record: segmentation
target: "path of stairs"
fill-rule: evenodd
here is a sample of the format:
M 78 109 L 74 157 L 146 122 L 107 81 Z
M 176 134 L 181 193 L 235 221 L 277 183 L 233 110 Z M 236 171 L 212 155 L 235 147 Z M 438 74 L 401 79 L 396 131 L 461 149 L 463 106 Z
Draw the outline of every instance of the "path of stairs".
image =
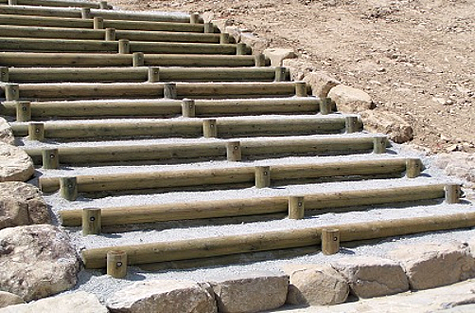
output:
M 467 206 L 459 203 L 460 187 L 443 178 L 431 176 L 417 157 L 398 154 L 383 135 L 364 133 L 359 117 L 339 113 L 330 99 L 315 99 L 306 83 L 290 81 L 289 69 L 271 66 L 262 54 L 253 55 L 250 48 L 192 14 L 127 13 L 111 10 L 107 3 L 81 2 L 81 7 L 75 2 L 48 0 L 4 0 L 0 2 L 0 65 L 2 93 L 1 114 L 9 118 L 18 144 L 30 154 L 37 166 L 37 183 L 54 211 L 80 244 L 85 268 L 105 268 L 107 251 L 114 249 L 127 251 L 130 265 L 159 263 L 156 268 L 198 266 L 239 261 L 242 253 L 275 251 L 275 257 L 314 252 L 319 249 L 325 228 L 338 228 L 341 242 L 467 227 L 473 223 L 473 217 L 466 212 Z M 100 233 L 79 239 L 82 225 L 85 233 Z

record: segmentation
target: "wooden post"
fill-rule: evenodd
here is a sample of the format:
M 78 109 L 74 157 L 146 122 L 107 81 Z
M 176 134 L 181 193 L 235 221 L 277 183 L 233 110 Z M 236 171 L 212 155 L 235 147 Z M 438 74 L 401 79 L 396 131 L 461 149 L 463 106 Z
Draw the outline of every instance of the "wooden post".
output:
M 119 250 L 112 250 L 107 252 L 107 274 L 115 278 L 122 278 L 126 277 L 127 273 L 127 254 L 125 251 Z
M 9 72 L 8 67 L 0 67 L 0 82 L 8 82 L 9 80 Z
M 256 54 L 254 57 L 255 63 L 255 67 L 265 67 L 266 65 L 266 59 L 264 54 L 260 53 L 261 54 Z
M 457 184 L 449 184 L 444 187 L 445 195 L 445 202 L 449 204 L 453 204 L 458 203 L 460 202 L 461 190 L 461 186 Z
M 148 70 L 148 82 L 152 83 L 161 81 L 160 80 L 159 69 L 159 67 L 149 67 Z
M 185 98 L 182 102 L 182 116 L 184 117 L 191 118 L 196 116 L 196 111 L 195 100 Z
M 295 82 L 295 93 L 297 97 L 307 97 L 307 86 L 306 82 L 300 81 L 299 82 Z
M 28 138 L 31 140 L 43 141 L 45 137 L 44 136 L 44 123 L 32 122 L 28 124 Z
M 59 153 L 57 148 L 52 148 L 54 149 L 48 149 L 42 150 L 42 159 L 43 169 L 58 169 L 59 167 Z
M 144 53 L 142 52 L 134 52 L 132 57 L 133 67 L 137 67 L 144 66 Z
M 217 130 L 216 119 L 207 119 L 203 120 L 203 136 L 206 138 L 216 138 L 217 136 Z
M 76 200 L 78 193 L 77 182 L 77 178 L 75 177 L 61 177 L 59 178 L 60 186 L 60 193 L 62 197 L 63 198 L 67 200 L 72 201 Z
M 221 33 L 220 36 L 220 44 L 229 44 L 229 34 L 227 33 Z
M 354 133 L 358 131 L 357 127 L 358 123 L 358 117 L 353 115 L 351 115 L 345 117 L 345 127 L 346 133 Z
M 118 53 L 121 54 L 129 54 L 130 52 L 130 41 L 127 39 L 120 39 L 118 45 Z
M 101 232 L 101 209 L 97 208 L 86 208 L 82 210 L 82 232 L 83 236 L 89 235 L 92 234 L 100 234 Z
M 169 99 L 175 99 L 177 98 L 177 94 L 176 83 L 165 83 L 164 86 L 164 98 Z
M 190 14 L 190 24 L 197 24 L 199 23 L 199 19 L 200 17 L 199 13 L 195 12 Z
M 328 255 L 337 254 L 340 248 L 340 231 L 337 229 L 322 229 L 322 250 L 323 254 Z
M 241 161 L 242 157 L 240 142 L 238 141 L 232 141 L 226 143 L 226 147 L 227 159 L 229 161 L 235 162 L 236 161 Z
M 116 39 L 116 30 L 113 28 L 106 28 L 105 31 L 105 41 L 115 41 Z M 129 53 L 128 51 L 127 53 Z M 120 49 L 120 46 L 119 47 Z
M 19 122 L 26 122 L 31 120 L 31 103 L 28 101 L 20 101 L 16 102 L 16 121 Z
M 421 172 L 422 168 L 422 163 L 420 159 L 416 158 L 411 158 L 406 160 L 406 177 L 409 178 L 414 178 L 419 176 Z
M 93 20 L 93 28 L 96 29 L 103 29 L 104 27 L 104 22 L 103 18 L 99 17 L 94 17 Z
M 204 33 L 214 33 L 214 25 L 212 23 L 208 22 L 209 23 L 204 23 Z
M 91 19 L 92 17 L 90 8 L 81 8 L 81 18 L 84 19 Z
M 255 187 L 257 188 L 261 188 L 270 187 L 271 183 L 270 168 L 269 166 L 257 166 L 255 169 Z
M 275 70 L 275 81 L 279 82 L 282 81 L 286 81 L 286 76 L 287 72 L 285 67 L 276 67 Z
M 246 55 L 246 47 L 247 47 L 245 43 L 238 43 L 236 46 L 236 55 Z
M 18 1 L 16 0 L 8 0 L 8 5 L 17 5 L 18 3 Z
M 111 9 L 110 8 L 107 2 L 108 1 L 100 1 L 100 9 L 107 10 Z
M 381 154 L 386 152 L 387 141 L 387 137 L 385 136 L 377 136 L 373 138 L 373 153 L 377 154 Z
M 327 115 L 331 113 L 332 112 L 331 105 L 331 98 L 322 98 L 320 101 L 320 113 L 323 115 Z
M 288 218 L 291 219 L 304 219 L 305 209 L 304 197 L 302 196 L 290 196 L 288 200 Z
M 5 95 L 6 101 L 15 101 L 19 100 L 19 85 L 17 84 L 5 84 L 4 89 L 5 87 Z

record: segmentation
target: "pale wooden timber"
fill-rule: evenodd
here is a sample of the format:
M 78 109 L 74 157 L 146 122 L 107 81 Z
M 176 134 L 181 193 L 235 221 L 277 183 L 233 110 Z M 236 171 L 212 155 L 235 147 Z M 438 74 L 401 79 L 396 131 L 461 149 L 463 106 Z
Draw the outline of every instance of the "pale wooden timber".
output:
M 240 142 L 238 141 L 232 141 L 226 143 L 226 150 L 227 160 L 232 162 L 241 161 L 242 157 Z
M 27 132 L 29 140 L 32 140 L 43 141 L 45 137 L 44 138 L 45 133 L 44 128 L 44 123 L 32 122 L 31 122 L 27 124 L 27 126 L 28 132 Z
M 93 20 L 87 20 L 79 18 L 68 18 L 54 17 L 36 16 L 32 18 L 28 16 L 4 14 L 0 14 L 0 25 L 7 25 L 30 26 L 46 27 L 77 28 L 94 29 L 94 24 Z M 97 17 L 102 19 L 102 28 L 113 28 L 123 30 L 163 31 L 178 32 L 188 32 L 203 33 L 203 24 L 191 24 L 181 23 L 159 22 L 138 21 L 116 20 L 110 20 L 99 17 Z
M 99 2 L 81 1 L 77 1 L 55 0 L 15 0 L 16 4 L 15 5 L 41 6 L 54 7 L 82 7 L 98 9 L 101 7 Z M 8 3 L 8 1 L 2 1 L 1 4 Z
M 82 210 L 82 232 L 83 236 L 89 235 L 92 234 L 100 234 L 101 232 L 101 228 L 102 224 L 101 219 L 101 209 L 97 208 L 86 208 Z
M 266 232 L 235 236 L 227 236 L 184 240 L 169 242 L 163 242 L 114 247 L 125 251 L 129 257 L 128 264 L 132 265 L 212 257 L 250 252 L 265 251 L 321 245 L 321 235 L 323 227 L 314 227 L 305 229 Z M 422 217 L 337 225 L 332 225 L 332 227 L 340 230 L 340 241 L 345 242 L 366 240 L 435 231 L 474 227 L 475 223 L 475 212 L 439 216 Z M 106 268 L 106 256 L 110 248 L 106 248 L 87 249 L 82 251 L 82 259 L 86 268 Z
M 42 150 L 42 163 L 43 169 L 58 169 L 59 167 L 59 153 L 57 148 L 52 148 L 54 149 L 48 149 Z
M 127 253 L 125 251 L 119 250 L 114 249 L 107 252 L 107 274 L 115 278 L 122 278 L 126 277 L 127 273 L 127 269 L 128 261 Z
M 452 204 L 454 203 L 458 203 L 460 202 L 461 190 L 461 186 L 457 184 L 449 184 L 444 187 L 445 193 L 445 199 L 446 203 Z
M 331 98 L 322 98 L 320 104 L 320 113 L 323 115 L 331 114 L 332 110 Z
M 218 159 L 222 160 L 226 159 L 226 144 L 222 142 L 214 142 L 210 143 L 166 144 L 121 146 L 79 147 L 59 147 L 60 161 L 64 164 L 86 164 L 90 166 L 94 164 L 121 162 L 146 162 L 163 163 L 192 161 L 207 158 Z M 262 141 L 252 141 L 244 139 L 240 141 L 241 155 L 242 159 L 253 159 L 265 157 L 269 158 L 290 155 L 296 156 L 317 155 L 351 154 L 369 152 L 373 147 L 373 141 L 371 137 L 350 138 L 345 137 L 328 138 L 278 139 Z M 32 158 L 35 164 L 41 164 L 41 149 L 30 149 L 25 150 Z
M 27 101 L 17 101 L 16 103 L 15 101 L 16 111 L 16 121 L 21 122 L 26 122 L 31 120 L 31 102 Z
M 289 197 L 271 197 L 191 202 L 183 202 L 168 204 L 160 204 L 136 206 L 110 207 L 102 209 L 102 225 L 109 225 L 162 222 L 167 221 L 195 219 L 202 219 L 241 216 L 288 213 Z M 359 206 L 406 202 L 439 199 L 444 197 L 444 184 L 425 185 L 406 187 L 397 187 L 381 189 L 370 189 L 308 194 L 292 198 L 296 200 L 303 197 L 305 202 L 302 206 L 308 214 L 317 215 L 320 211 L 327 212 L 338 208 L 338 211 L 350 211 Z M 63 210 L 59 212 L 63 226 L 81 226 L 82 210 L 77 209 L 73 210 Z
M 267 187 L 271 184 L 278 184 L 301 181 L 305 179 L 316 179 L 353 176 L 366 177 L 382 176 L 387 177 L 400 177 L 405 168 L 405 159 L 383 159 L 383 160 L 309 164 L 297 165 L 277 165 L 270 167 L 247 167 L 195 170 L 167 171 L 119 174 L 89 175 L 77 176 L 78 192 L 93 193 L 103 191 L 125 191 L 151 189 L 161 189 L 183 187 L 191 187 L 211 185 L 245 185 L 254 184 L 259 188 Z M 53 192 L 59 188 L 59 177 L 39 177 L 40 189 L 45 192 Z
M 196 107 L 195 100 L 189 99 L 183 99 L 182 104 L 182 116 L 188 118 L 196 117 Z
M 411 178 L 418 177 L 422 171 L 423 165 L 420 159 L 416 158 L 410 158 L 412 159 L 407 159 L 406 164 L 406 177 Z
M 305 212 L 305 201 L 304 196 L 290 196 L 288 200 L 288 218 L 291 219 L 300 219 L 304 218 Z
M 67 200 L 72 201 L 76 200 L 78 195 L 78 187 L 77 178 L 75 177 L 60 177 L 59 180 L 59 187 L 60 193 L 62 197 L 63 198 Z
M 330 255 L 338 253 L 338 252 L 340 248 L 340 231 L 336 228 L 323 228 L 322 231 L 321 243 L 322 245 L 322 253 L 326 255 Z
M 0 52 L 0 65 L 4 66 L 23 67 L 92 67 L 102 66 L 104 67 L 117 66 L 129 66 L 133 65 L 133 55 L 107 54 L 103 54 L 93 53 L 89 54 L 75 53 L 40 53 L 28 52 Z M 175 66 L 208 67 L 214 66 L 223 67 L 249 67 L 254 66 L 254 60 L 253 56 L 238 56 L 216 55 L 199 55 L 185 54 L 181 55 L 173 54 L 146 54 L 143 61 L 139 66 Z
M 64 118 L 77 118 L 84 117 L 95 118 L 119 116 L 129 117 L 136 116 L 152 117 L 169 116 L 176 116 L 182 113 L 180 108 L 181 100 L 169 100 L 161 99 L 159 100 L 136 100 L 132 101 L 114 100 L 81 101 L 31 102 L 31 116 L 36 119 L 46 118 L 53 116 Z M 188 102 L 194 101 L 194 116 L 211 116 L 224 115 L 228 116 L 239 115 L 270 114 L 313 114 L 318 111 L 319 105 L 319 99 L 307 97 L 298 99 L 290 98 L 260 99 L 236 99 L 214 100 L 197 100 L 187 99 Z M 0 107 L 1 114 L 15 116 L 15 102 L 1 102 Z

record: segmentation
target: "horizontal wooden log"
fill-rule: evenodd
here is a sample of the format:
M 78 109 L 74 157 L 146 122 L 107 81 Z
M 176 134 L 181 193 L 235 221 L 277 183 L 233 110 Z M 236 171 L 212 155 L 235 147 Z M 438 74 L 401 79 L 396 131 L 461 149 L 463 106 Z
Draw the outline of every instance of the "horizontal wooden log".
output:
M 23 67 L 70 67 L 125 66 L 132 66 L 132 54 L 97 54 L 67 53 L 56 53 L 0 52 L 0 66 Z M 155 54 L 146 54 L 144 57 L 144 66 L 183 66 L 206 67 L 214 66 L 227 67 L 233 67 L 254 66 L 254 56 L 211 55 L 197 55 L 185 54 L 181 55 L 169 54 L 170 55 L 163 54 L 159 55 Z
M 9 69 L 9 81 L 16 83 L 79 82 L 145 82 L 149 80 L 147 67 L 109 68 L 111 67 L 91 68 L 68 68 L 13 68 Z M 241 81 L 270 82 L 274 80 L 274 69 L 270 67 L 221 68 L 196 68 L 162 67 L 156 67 L 158 81 L 203 82 L 226 82 L 224 81 L 236 82 Z
M 114 41 L 90 40 L 56 39 L 20 38 L 0 38 L 0 47 L 1 51 L 40 52 L 52 51 L 57 52 L 102 52 L 117 53 L 118 49 L 118 42 Z M 157 54 L 213 54 L 234 55 L 236 52 L 236 44 L 230 44 L 223 45 L 202 43 L 182 43 L 152 42 L 130 41 L 130 53 L 139 52 Z
M 55 0 L 16 0 L 16 5 L 40 6 L 55 7 L 78 7 L 100 9 L 100 2 L 82 1 L 77 1 Z M 1 0 L 0 4 L 6 4 L 9 2 L 6 0 Z
M 54 27 L 22 26 L 0 25 L 0 36 L 3 37 L 51 39 L 102 40 L 106 39 L 105 29 L 62 28 Z M 124 30 L 115 30 L 115 40 L 124 39 L 128 39 L 132 41 L 145 41 L 168 42 L 214 43 L 218 44 L 220 41 L 220 34 L 214 34 L 195 33 L 179 32 L 151 31 Z
M 125 174 L 91 175 L 77 176 L 78 192 L 95 193 L 103 191 L 125 191 L 155 189 L 160 189 L 197 186 L 202 187 L 207 185 L 227 185 L 232 184 L 252 186 L 254 182 L 255 167 L 241 167 L 237 168 L 231 168 L 162 172 L 149 172 Z M 405 170 L 405 159 L 391 159 L 387 160 L 362 161 L 297 165 L 277 165 L 271 167 L 271 182 L 289 180 L 293 182 L 297 180 L 327 178 L 338 176 L 359 176 L 363 177 L 374 176 L 400 176 Z M 55 192 L 59 187 L 59 177 L 40 177 L 39 182 L 42 192 Z
M 277 213 L 286 213 L 288 209 L 288 197 L 272 197 L 192 202 L 183 202 L 168 204 L 162 204 L 135 206 L 109 207 L 102 209 L 102 225 L 114 225 L 144 223 L 214 218 L 272 214 Z M 307 214 L 317 215 L 318 212 L 307 212 L 318 210 L 332 211 L 337 208 L 340 213 L 344 207 L 348 212 L 358 206 L 388 204 L 415 201 L 439 199 L 444 197 L 444 184 L 387 188 L 383 189 L 357 190 L 308 194 L 304 195 Z M 59 212 L 63 226 L 81 226 L 83 209 L 63 210 Z
M 69 100 L 78 99 L 118 99 L 163 98 L 164 83 L 145 83 L 89 84 L 64 84 L 53 83 L 49 84 L 19 84 L 19 96 L 21 100 L 36 99 L 43 101 L 65 99 Z M 201 98 L 225 96 L 231 98 L 292 96 L 294 93 L 294 82 L 266 83 L 256 83 L 177 83 L 176 86 L 178 98 Z
M 40 16 L 35 16 L 35 19 L 28 16 L 5 14 L 0 14 L 0 25 L 7 25 L 29 26 L 50 27 L 73 28 L 82 28 L 93 29 L 93 19 L 71 18 L 52 17 Z M 184 23 L 162 22 L 140 21 L 114 20 L 109 20 L 105 19 L 103 22 L 103 28 L 113 28 L 119 30 L 132 30 L 155 31 L 188 32 L 203 33 L 204 29 L 203 24 L 190 24 Z
M 113 247 L 127 252 L 129 265 L 143 264 L 212 257 L 250 252 L 267 251 L 310 246 L 316 246 L 321 244 L 321 233 L 325 226 L 302 229 L 266 232 L 242 235 L 225 236 L 152 243 Z M 406 235 L 426 232 L 466 228 L 475 226 L 475 212 L 448 215 L 399 219 L 337 225 L 331 225 L 332 228 L 339 229 L 341 242 L 357 241 Z M 106 257 L 109 247 L 88 249 L 82 251 L 82 259 L 86 268 L 104 268 L 106 264 Z
M 170 22 L 189 23 L 190 17 L 188 14 L 169 14 L 161 12 L 145 12 L 123 11 L 119 11 L 95 9 L 90 9 L 90 17 L 92 18 L 96 16 L 101 17 L 105 19 L 120 20 L 148 21 L 159 22 Z M 38 16 L 60 17 L 75 18 L 80 18 L 82 17 L 80 8 L 59 8 L 34 6 L 18 5 L 14 6 L 4 5 L 0 5 L 0 14 L 10 14 L 17 15 Z
M 201 159 L 215 159 L 226 160 L 226 144 L 222 142 L 215 142 L 211 143 L 165 144 L 147 145 L 117 146 L 87 147 L 58 147 L 61 164 L 87 164 L 91 166 L 95 164 L 125 162 L 151 162 L 155 164 L 175 162 L 188 162 Z M 296 156 L 311 155 L 331 155 L 370 152 L 373 148 L 373 141 L 371 137 L 350 138 L 346 137 L 335 137 L 331 138 L 283 139 L 259 141 L 241 140 L 241 154 L 244 159 L 253 159 L 265 157 L 276 157 L 288 155 Z M 27 152 L 32 158 L 35 164 L 41 164 L 41 149 L 29 148 Z M 19 132 L 16 124 L 14 132 Z M 27 135 L 27 128 L 24 128 L 24 134 Z

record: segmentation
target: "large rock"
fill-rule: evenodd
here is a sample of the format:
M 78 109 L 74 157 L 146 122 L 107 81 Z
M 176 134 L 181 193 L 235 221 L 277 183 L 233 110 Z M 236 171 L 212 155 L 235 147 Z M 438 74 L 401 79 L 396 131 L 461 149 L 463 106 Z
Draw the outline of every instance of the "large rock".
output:
M 9 227 L 33 224 L 40 224 L 51 223 L 50 213 L 46 204 L 38 188 L 30 184 L 22 182 L 2 182 L 0 185 L 0 229 Z
M 331 89 L 335 87 L 341 82 L 330 76 L 330 74 L 324 71 L 317 71 L 313 72 L 306 74 L 303 80 L 307 83 L 307 84 L 311 86 L 312 92 L 313 95 L 318 97 L 323 98 L 327 97 Z
M 283 271 L 290 276 L 290 282 L 287 299 L 287 303 L 295 305 L 331 305 L 345 302 L 349 293 L 349 286 L 344 277 L 330 266 L 312 265 L 288 265 L 283 267 Z
M 340 84 L 334 87 L 329 91 L 328 95 L 332 100 L 336 102 L 337 107 L 338 111 L 346 113 L 355 113 L 364 111 L 370 109 L 374 109 L 375 106 L 372 100 L 371 96 L 362 90 Z
M 404 143 L 409 141 L 413 139 L 414 134 L 412 126 L 405 120 L 396 114 L 391 112 L 385 111 L 371 110 L 367 110 L 360 113 L 365 129 L 377 133 L 382 133 L 387 135 L 389 139 L 397 143 Z
M 446 285 L 461 281 L 474 276 L 475 272 L 475 262 L 470 254 L 470 250 L 467 245 L 457 244 L 456 243 L 450 244 L 445 244 L 403 245 L 389 254 L 391 258 L 401 263 L 409 280 L 411 289 L 418 290 L 432 288 Z
M 282 66 L 283 64 L 283 60 L 286 59 L 296 58 L 298 56 L 294 53 L 293 49 L 273 48 L 268 48 L 263 51 L 264 55 L 268 58 L 269 58 L 271 62 L 271 66 Z
M 216 304 L 213 292 L 209 285 L 184 280 L 180 281 L 176 280 L 156 280 L 150 281 L 138 282 L 117 292 L 107 300 L 106 304 L 111 312 L 130 313 L 156 313 L 160 312 L 201 313 L 212 313 L 217 312 Z
M 10 125 L 5 119 L 0 117 L 0 142 L 1 142 L 9 144 L 14 144 L 14 137 L 12 129 Z
M 36 300 L 69 289 L 76 284 L 76 275 L 79 269 L 79 262 L 75 250 L 70 244 L 68 235 L 57 227 L 43 224 L 39 225 L 22 226 L 6 228 L 0 231 L 0 289 L 16 294 L 26 301 Z
M 8 292 L 2 291 L 0 291 L 0 308 L 3 308 L 11 305 L 22 304 L 24 303 L 24 300 L 20 297 L 14 294 Z
M 0 168 L 0 182 L 9 181 L 25 181 L 29 179 L 33 176 L 34 172 L 34 166 L 32 160 L 28 155 L 28 154 L 21 149 L 15 146 L 1 142 L 0 143 L 0 164 L 3 164 Z
M 282 65 L 290 70 L 291 80 L 300 81 L 302 81 L 306 75 L 314 71 L 315 65 L 309 60 L 300 57 L 297 58 L 285 59 L 282 61 Z
M 473 186 L 475 183 L 475 154 L 468 153 L 462 152 L 454 152 L 449 154 L 442 154 L 438 155 L 434 161 L 434 165 L 444 170 L 444 172 L 448 175 L 454 176 L 465 180 Z
M 254 33 L 250 32 L 241 32 L 240 37 L 240 42 L 244 43 L 248 46 L 251 47 L 252 51 L 254 54 L 261 53 L 269 46 L 269 42 L 267 40 L 257 37 Z
M 79 291 L 74 293 L 47 298 L 26 304 L 11 306 L 4 309 L 0 309 L 0 313 L 37 313 L 41 312 L 56 313 L 67 313 L 71 312 L 78 313 L 108 313 L 107 308 L 100 303 L 96 296 L 83 291 Z
M 397 262 L 387 259 L 372 257 L 352 257 L 338 260 L 331 265 L 346 278 L 350 286 L 352 293 L 361 298 L 367 298 L 390 295 L 406 291 L 409 289 L 408 281 L 403 269 Z
M 226 280 L 211 282 L 217 300 L 219 312 L 233 312 L 237 313 L 256 312 L 275 309 L 285 304 L 288 290 L 289 277 L 286 275 L 276 274 L 265 272 L 254 272 L 240 275 Z

